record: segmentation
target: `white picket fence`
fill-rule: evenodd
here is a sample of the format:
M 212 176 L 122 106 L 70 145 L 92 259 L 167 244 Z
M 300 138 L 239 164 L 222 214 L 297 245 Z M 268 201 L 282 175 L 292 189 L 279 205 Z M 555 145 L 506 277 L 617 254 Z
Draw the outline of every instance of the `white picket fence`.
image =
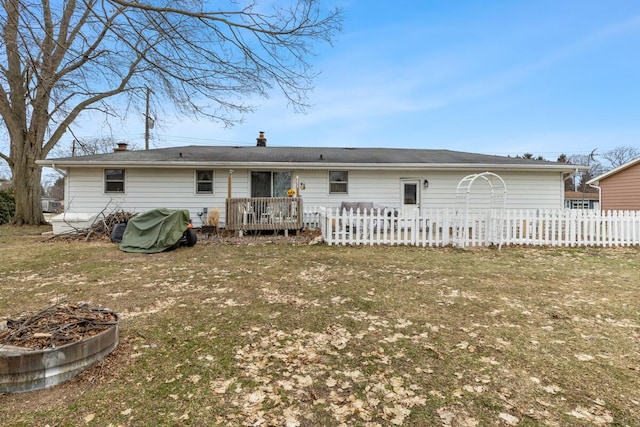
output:
M 471 210 L 464 212 L 452 208 L 417 211 L 409 215 L 403 215 L 394 210 L 350 211 L 335 209 L 317 209 L 319 225 L 325 242 L 330 245 L 372 245 L 377 244 L 440 247 L 444 246 L 471 247 L 516 245 L 557 246 L 635 246 L 640 244 L 640 211 L 602 211 L 573 209 L 503 210 Z

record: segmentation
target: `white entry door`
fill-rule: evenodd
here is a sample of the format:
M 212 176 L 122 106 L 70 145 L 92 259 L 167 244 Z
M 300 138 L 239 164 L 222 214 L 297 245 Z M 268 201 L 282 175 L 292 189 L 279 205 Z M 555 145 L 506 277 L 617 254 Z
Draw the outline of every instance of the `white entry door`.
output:
M 413 215 L 416 210 L 419 210 L 420 206 L 420 179 L 401 179 L 401 194 L 402 198 L 401 203 L 402 211 L 403 215 Z

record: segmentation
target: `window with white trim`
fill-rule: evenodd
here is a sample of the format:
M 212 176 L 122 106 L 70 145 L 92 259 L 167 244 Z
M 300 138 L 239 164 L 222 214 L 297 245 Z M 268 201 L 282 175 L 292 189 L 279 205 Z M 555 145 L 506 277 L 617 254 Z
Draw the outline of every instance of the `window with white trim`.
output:
M 329 171 L 329 194 L 348 194 L 348 171 Z
M 104 180 L 105 184 L 104 188 L 105 193 L 124 193 L 125 189 L 125 169 L 104 169 Z
M 196 170 L 196 194 L 213 194 L 213 170 Z
M 573 209 L 590 209 L 590 200 L 570 200 L 569 208 Z

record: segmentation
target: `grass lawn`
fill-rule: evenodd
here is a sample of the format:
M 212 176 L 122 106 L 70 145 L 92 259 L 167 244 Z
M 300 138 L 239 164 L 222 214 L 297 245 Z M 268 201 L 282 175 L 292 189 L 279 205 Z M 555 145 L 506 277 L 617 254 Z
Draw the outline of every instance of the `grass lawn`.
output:
M 122 253 L 110 241 L 44 241 L 39 228 L 0 226 L 0 318 L 42 309 L 56 302 L 90 301 L 94 306 L 112 309 L 121 315 L 120 347 L 101 363 L 62 385 L 35 392 L 0 395 L 0 426 L 164 426 L 168 425 L 279 426 L 539 426 L 640 426 L 640 248 L 505 248 L 498 250 L 465 250 L 404 247 L 330 247 L 322 245 L 287 244 L 252 238 L 226 244 L 199 241 L 195 247 L 152 255 Z

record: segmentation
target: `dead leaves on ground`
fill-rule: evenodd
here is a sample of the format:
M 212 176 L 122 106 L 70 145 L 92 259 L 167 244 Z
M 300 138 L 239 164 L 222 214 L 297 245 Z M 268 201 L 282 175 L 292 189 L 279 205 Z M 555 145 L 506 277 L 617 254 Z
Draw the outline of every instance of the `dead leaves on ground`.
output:
M 427 397 L 422 389 L 408 375 L 394 372 L 389 366 L 388 357 L 382 348 L 358 357 L 348 356 L 351 352 L 359 350 L 358 342 L 367 332 L 353 334 L 340 324 L 334 324 L 322 332 L 312 332 L 301 328 L 290 332 L 256 327 L 245 333 L 252 338 L 252 343 L 236 350 L 235 359 L 242 376 L 235 378 L 220 378 L 210 382 L 211 391 L 235 409 L 221 424 L 240 418 L 240 423 L 244 425 L 274 425 L 299 426 L 303 419 L 313 416 L 312 408 L 322 407 L 340 425 L 362 424 L 366 426 L 403 425 L 413 407 L 426 405 Z
M 564 402 L 568 390 L 532 375 L 525 376 L 526 388 L 538 397 L 525 406 L 516 396 L 519 392 L 504 386 L 504 378 L 516 378 L 521 372 L 512 371 L 499 356 L 514 345 L 511 339 L 497 335 L 489 345 L 498 351 L 488 357 L 477 350 L 488 345 L 482 331 L 521 329 L 520 325 L 504 322 L 505 310 L 496 310 L 487 314 L 496 324 L 473 323 L 459 329 L 465 339 L 443 348 L 433 338 L 450 332 L 446 325 L 419 324 L 409 319 L 379 316 L 368 312 L 348 309 L 337 316 L 334 323 L 319 332 L 301 328 L 286 330 L 257 325 L 239 334 L 250 343 L 234 349 L 235 368 L 239 375 L 232 377 L 219 377 L 206 382 L 198 372 L 175 378 L 191 387 L 215 397 L 216 405 L 225 408 L 224 415 L 217 415 L 215 422 L 220 425 L 289 426 L 314 425 L 321 413 L 338 426 L 360 425 L 368 427 L 416 423 L 411 414 L 422 409 L 422 416 L 446 426 L 481 426 L 488 422 L 486 412 L 481 420 L 466 403 L 476 399 L 500 402 L 501 407 L 489 420 L 492 424 L 515 426 L 526 420 L 559 426 L 556 398 Z M 459 370 L 450 381 L 451 389 L 429 388 L 430 377 L 437 373 L 427 361 L 407 370 L 405 352 L 418 347 L 425 360 L 432 360 L 434 365 L 464 355 L 472 357 L 480 367 Z M 278 289 L 264 286 L 257 291 L 263 303 L 305 310 L 353 303 L 350 298 L 335 296 L 323 301 L 306 298 L 303 293 L 292 295 Z M 590 405 L 575 405 L 562 413 L 567 418 L 597 426 L 607 426 L 614 420 L 604 401 Z M 239 300 L 231 287 L 219 287 L 209 291 L 210 296 L 201 303 L 219 310 L 230 310 L 253 303 Z M 440 294 L 450 304 L 459 304 L 461 300 L 477 300 L 477 295 L 447 287 Z M 164 304 L 157 301 L 148 309 L 126 313 L 126 318 L 166 310 L 178 303 L 177 297 L 169 297 Z M 582 352 L 576 352 L 571 355 L 576 363 L 592 363 L 595 356 Z M 509 301 L 504 307 L 521 311 L 528 318 L 533 315 L 518 301 Z M 629 327 L 630 321 L 606 320 L 617 327 Z M 199 362 L 216 362 L 212 355 L 199 356 Z M 542 325 L 541 332 L 550 334 L 556 330 L 550 325 Z M 189 413 L 175 413 L 176 421 L 189 419 Z M 565 319 L 580 324 L 586 319 Z M 374 296 L 373 290 L 362 298 Z
M 173 335 L 158 346 L 140 345 L 130 357 L 133 364 L 156 359 L 164 351 L 161 344 L 175 343 L 177 352 L 185 344 L 180 365 L 138 379 L 142 390 L 161 388 L 169 394 L 159 420 L 188 424 L 204 419 L 217 425 L 296 426 L 328 425 L 339 426 L 440 425 L 445 426 L 588 425 L 603 426 L 626 421 L 640 411 L 639 395 L 632 389 L 607 386 L 576 391 L 588 370 L 599 367 L 600 372 L 640 370 L 637 348 L 640 343 L 639 323 L 634 311 L 615 311 L 616 293 L 599 295 L 582 283 L 576 288 L 569 277 L 566 287 L 545 286 L 510 275 L 516 264 L 499 274 L 489 273 L 410 270 L 397 260 L 387 267 L 380 261 L 382 277 L 378 277 L 369 269 L 370 261 L 344 268 L 333 260 L 286 263 L 287 257 L 268 258 L 253 256 L 251 262 L 236 268 L 237 256 L 228 256 L 227 264 L 192 259 L 188 267 L 163 258 L 164 264 L 129 263 L 117 280 L 98 279 L 89 285 L 106 290 L 103 301 L 121 306 L 120 315 L 134 329 L 148 320 L 169 319 L 165 325 Z M 44 287 L 43 278 L 24 274 L 15 283 Z M 86 279 L 72 272 L 58 277 L 86 288 Z M 84 420 L 93 426 L 102 421 L 92 407 Z M 215 348 L 228 326 L 224 355 Z M 542 253 L 537 265 L 559 266 Z M 223 370 L 216 367 L 223 356 L 232 359 Z M 126 416 L 127 406 L 118 409 L 115 416 Z M 137 283 L 136 287 L 119 284 L 123 279 Z M 492 290 L 484 282 L 500 281 Z M 317 320 L 309 313 L 328 315 Z M 138 408 L 126 417 L 139 417 Z M 400 309 L 387 301 L 401 301 Z M 280 263 L 289 266 L 273 273 Z M 615 341 L 623 351 L 609 347 Z M 478 283 L 468 283 L 477 274 Z

